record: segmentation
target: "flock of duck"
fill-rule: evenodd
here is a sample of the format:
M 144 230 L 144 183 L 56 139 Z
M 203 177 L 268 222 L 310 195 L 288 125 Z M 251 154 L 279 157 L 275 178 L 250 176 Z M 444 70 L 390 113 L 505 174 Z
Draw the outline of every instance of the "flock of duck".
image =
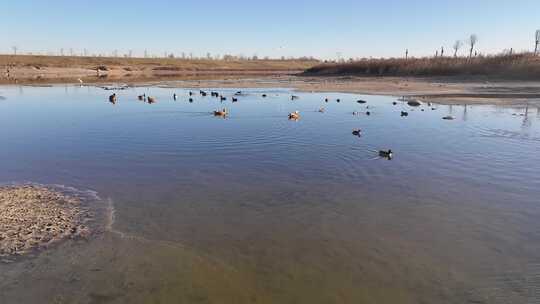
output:
M 137 96 L 139 100 L 151 104 L 157 102 L 157 98 L 143 94 Z M 389 149 L 387 150 L 378 150 L 378 156 L 391 160 L 393 156 L 393 151 Z M 224 108 L 213 111 L 212 115 L 219 117 L 226 117 L 230 114 L 226 108 Z M 407 102 L 408 105 L 412 107 L 417 107 L 421 105 L 421 103 L 414 99 L 410 99 L 402 98 L 401 101 Z M 210 96 L 218 99 L 222 102 L 228 100 L 226 97 L 218 92 L 211 91 Z M 299 111 L 295 111 L 288 114 L 288 120 L 299 120 L 301 116 Z M 238 96 L 246 95 L 242 91 L 238 91 L 230 98 L 233 103 L 238 102 Z M 115 93 L 109 96 L 109 103 L 116 104 L 118 96 Z M 362 136 L 362 129 L 353 129 L 352 134 L 356 136 Z M 188 94 L 190 98 L 187 100 L 191 103 L 194 101 L 193 96 L 197 94 L 189 90 Z M 400 113 L 401 117 L 406 117 L 410 114 L 406 111 L 401 111 Z M 208 92 L 200 90 L 199 95 L 203 97 L 207 96 Z M 453 120 L 454 116 L 445 116 L 441 119 L 448 120 Z M 296 100 L 300 97 L 296 95 L 291 95 L 291 100 Z M 361 104 L 365 104 L 368 102 L 364 100 L 357 100 L 357 103 Z M 321 113 L 325 112 L 325 108 L 323 106 L 317 111 Z M 179 98 L 175 92 L 172 97 L 175 101 Z M 426 103 L 431 110 L 435 110 L 431 103 Z M 358 115 L 363 114 L 360 112 L 354 110 L 353 115 Z M 372 115 L 370 111 L 366 111 L 364 114 L 368 116 Z M 324 98 L 326 103 L 330 102 L 330 98 Z M 263 93 L 261 96 L 265 99 L 268 95 Z M 339 98 L 335 100 L 338 104 L 342 101 Z M 393 102 L 393 105 L 397 105 L 397 102 Z M 365 107 L 369 110 L 369 105 Z M 423 107 L 420 111 L 424 111 Z

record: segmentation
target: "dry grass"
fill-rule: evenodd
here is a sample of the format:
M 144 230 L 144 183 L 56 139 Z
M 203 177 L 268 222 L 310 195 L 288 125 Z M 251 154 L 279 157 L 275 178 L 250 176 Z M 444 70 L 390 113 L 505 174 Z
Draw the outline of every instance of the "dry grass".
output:
M 464 58 L 453 58 L 449 57 L 439 58 L 384 59 L 374 59 L 364 60 L 346 63 L 337 63 L 323 64 L 307 69 L 303 74 L 310 76 L 343 76 L 347 75 L 352 76 L 490 76 L 511 79 L 540 79 L 540 57 L 529 54 L 517 54 L 513 55 L 481 56 L 472 59 Z
M 53 56 L 15 55 L 0 55 L 0 67 L 8 65 L 12 65 L 16 67 L 49 68 L 73 68 L 94 69 L 99 66 L 105 66 L 108 68 L 120 68 L 136 70 L 152 69 L 177 70 L 191 70 L 195 71 L 200 70 L 258 70 L 262 71 L 275 70 L 304 70 L 314 66 L 320 62 L 312 60 L 239 60 L 230 61 L 226 60 L 191 59 L 163 58 L 127 58 L 105 57 Z

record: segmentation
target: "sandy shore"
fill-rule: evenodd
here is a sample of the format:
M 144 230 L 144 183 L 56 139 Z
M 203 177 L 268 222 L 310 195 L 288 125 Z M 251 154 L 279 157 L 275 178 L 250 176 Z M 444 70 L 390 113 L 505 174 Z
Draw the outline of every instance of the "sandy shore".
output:
M 0 186 L 0 257 L 23 255 L 38 249 L 43 249 L 53 244 L 69 238 L 86 237 L 91 233 L 87 223 L 93 217 L 90 211 L 82 206 L 80 198 L 67 195 L 53 189 L 35 185 L 19 185 L 15 186 Z
M 267 70 L 248 67 L 241 69 L 207 69 L 145 68 L 135 68 L 116 66 L 100 72 L 100 77 L 96 76 L 96 71 L 86 68 L 56 67 L 45 67 L 37 69 L 31 66 L 11 68 L 11 78 L 0 78 L 0 84 L 44 85 L 58 83 L 97 84 L 116 84 L 121 83 L 141 85 L 157 85 L 171 87 L 198 88 L 219 87 L 252 88 L 278 87 L 295 89 L 308 92 L 340 92 L 377 95 L 386 95 L 412 98 L 442 104 L 490 104 L 513 105 L 540 105 L 540 81 L 512 81 L 500 79 L 453 77 L 326 77 L 310 77 L 296 76 L 300 70 L 285 69 L 281 66 L 273 66 Z

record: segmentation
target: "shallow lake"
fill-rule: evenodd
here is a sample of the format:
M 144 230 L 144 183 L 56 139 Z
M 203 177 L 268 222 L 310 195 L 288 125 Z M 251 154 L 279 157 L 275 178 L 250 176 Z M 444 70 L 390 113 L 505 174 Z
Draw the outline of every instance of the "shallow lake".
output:
M 211 89 L 228 97 L 225 101 L 196 93 L 190 103 L 187 89 L 160 87 L 136 87 L 119 91 L 117 104 L 108 103 L 110 92 L 97 87 L 60 86 L 46 87 L 4 86 L 0 92 L 0 166 L 0 183 L 27 182 L 66 186 L 96 191 L 103 203 L 114 209 L 107 230 L 86 241 L 69 241 L 33 256 L 0 264 L 0 303 L 539 303 L 540 297 L 540 109 L 533 107 L 461 106 L 423 105 L 414 109 L 393 97 L 329 93 L 299 93 L 284 89 Z M 212 110 L 227 108 L 231 113 L 226 119 L 212 116 Z M 391 161 L 378 156 L 379 149 L 392 149 L 395 155 Z M 148 104 L 136 98 L 142 93 L 156 97 L 157 103 Z M 299 110 L 301 117 L 298 121 L 287 120 L 288 113 Z M 244 92 L 234 104 L 230 99 L 237 90 Z M 352 129 L 362 129 L 362 136 L 353 136 Z M 445 115 L 453 115 L 455 120 L 442 120 Z M 400 111 L 408 111 L 408 117 L 400 117 Z

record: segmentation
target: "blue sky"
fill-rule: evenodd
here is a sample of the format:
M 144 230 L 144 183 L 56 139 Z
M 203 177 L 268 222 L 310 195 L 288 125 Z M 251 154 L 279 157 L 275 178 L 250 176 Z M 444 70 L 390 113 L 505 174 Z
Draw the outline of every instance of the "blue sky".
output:
M 516 50 L 533 49 L 534 30 L 540 29 L 540 0 L 470 0 L 438 1 L 418 0 L 402 1 L 392 0 L 368 1 L 356 0 L 311 1 L 275 0 L 271 1 L 241 0 L 217 1 L 135 1 L 72 0 L 36 1 L 17 0 L 3 2 L 0 32 L 0 52 L 9 53 L 13 45 L 23 52 L 58 52 L 63 47 L 66 54 L 72 49 L 79 54 L 85 48 L 90 53 L 110 53 L 117 48 L 119 55 L 133 50 L 134 55 L 142 55 L 146 48 L 150 54 L 161 55 L 165 52 L 192 54 L 203 57 L 208 51 L 212 54 L 239 54 L 277 57 L 284 56 L 313 56 L 321 58 L 335 58 L 338 53 L 343 57 L 380 57 L 401 56 L 407 47 L 413 56 L 431 55 L 443 45 L 449 51 L 455 40 L 464 39 L 473 32 L 479 36 L 478 50 L 485 53 L 499 52 L 512 47 Z

